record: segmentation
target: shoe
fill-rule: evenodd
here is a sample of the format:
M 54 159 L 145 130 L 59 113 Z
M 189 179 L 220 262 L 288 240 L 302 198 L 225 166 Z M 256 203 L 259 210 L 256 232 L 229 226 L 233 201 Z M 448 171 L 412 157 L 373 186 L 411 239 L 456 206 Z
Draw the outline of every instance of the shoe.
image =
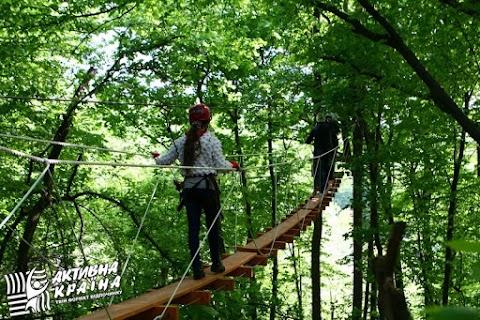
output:
M 205 273 L 203 269 L 199 269 L 201 270 L 194 270 L 193 273 L 193 278 L 196 280 L 198 280 L 205 277 Z
M 212 264 L 211 269 L 212 272 L 215 273 L 221 273 L 225 271 L 225 268 L 223 264 L 221 263 L 223 262 L 220 262 Z

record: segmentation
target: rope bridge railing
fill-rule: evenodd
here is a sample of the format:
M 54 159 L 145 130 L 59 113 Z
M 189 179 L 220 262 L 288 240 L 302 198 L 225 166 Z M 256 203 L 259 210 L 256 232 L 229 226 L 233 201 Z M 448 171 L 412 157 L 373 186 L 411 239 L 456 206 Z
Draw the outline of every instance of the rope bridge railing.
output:
M 46 174 L 49 173 L 53 181 L 53 176 L 50 170 L 52 165 L 75 165 L 98 166 L 127 167 L 133 167 L 163 169 L 209 169 L 226 172 L 235 170 L 222 168 L 172 165 L 160 165 L 154 164 L 132 163 L 104 162 L 90 161 L 81 161 L 43 158 L 28 154 L 2 146 L 0 146 L 0 150 L 15 156 L 26 158 L 45 165 L 45 169 L 15 207 L 0 224 L 0 230 L 4 227 L 13 216 L 22 205 Z M 85 146 L 56 141 L 52 141 L 4 134 L 0 134 L 1 137 L 25 140 L 29 141 L 63 145 L 61 146 L 86 149 L 151 157 L 152 156 L 128 151 L 122 151 L 105 148 Z M 140 232 L 142 228 L 153 199 L 154 198 L 161 178 L 159 178 L 155 186 L 142 219 L 122 270 L 121 277 L 125 272 L 132 255 Z M 266 165 L 252 166 L 241 169 L 245 171 L 250 171 L 282 166 L 286 166 L 292 169 L 294 164 L 299 163 L 299 159 L 295 159 L 290 161 L 284 161 L 272 163 Z M 195 257 L 193 257 L 178 284 L 167 303 L 166 307 L 160 315 L 154 319 L 162 319 L 173 300 L 186 277 Z M 275 233 L 268 252 L 261 251 L 254 238 L 252 241 L 253 245 L 259 255 L 270 256 L 274 250 L 275 241 L 278 235 Z M 302 159 L 300 161 L 314 160 L 322 157 L 332 152 L 336 154 L 337 147 L 321 155 L 312 158 Z M 208 236 L 210 228 L 201 243 L 195 255 L 198 255 L 200 250 Z M 229 198 L 236 184 L 233 183 L 227 198 Z M 223 204 L 215 218 L 217 220 L 223 209 Z M 252 155 L 266 155 L 270 156 L 276 153 L 272 152 L 267 154 L 249 154 Z M 304 228 L 305 217 L 301 220 L 301 228 Z M 109 304 L 110 306 L 113 301 L 113 296 Z M 30 248 L 35 248 L 29 243 Z M 66 210 L 62 201 L 62 207 Z M 273 232 L 278 232 L 278 228 Z M 245 155 L 235 155 L 238 156 L 247 156 Z

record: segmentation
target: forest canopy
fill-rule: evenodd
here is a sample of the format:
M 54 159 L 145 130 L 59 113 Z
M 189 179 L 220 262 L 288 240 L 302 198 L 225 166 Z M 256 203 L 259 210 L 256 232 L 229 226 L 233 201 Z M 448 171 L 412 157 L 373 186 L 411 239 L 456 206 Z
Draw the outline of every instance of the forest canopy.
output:
M 351 246 L 344 258 L 334 262 L 326 252 L 325 243 L 336 234 L 320 219 L 291 246 L 284 259 L 271 259 L 270 267 L 256 271 L 256 279 L 239 279 L 235 292 L 215 293 L 214 302 L 206 308 L 184 307 L 180 315 L 188 320 L 199 314 L 202 319 L 320 319 L 327 316 L 337 319 L 389 319 L 388 310 L 382 309 L 382 285 L 375 280 L 374 259 L 387 255 L 387 243 L 397 221 L 405 224 L 391 283 L 415 320 L 430 317 L 478 319 L 480 188 L 480 37 L 480 4 L 473 0 L 393 1 L 317 1 L 305 0 L 251 1 L 245 0 L 89 1 L 3 0 L 1 7 L 0 88 L 0 265 L 1 275 L 44 269 L 54 277 L 58 268 L 80 268 L 88 276 L 90 264 L 122 274 L 122 279 L 111 279 L 122 293 L 112 298 L 116 303 L 166 285 L 181 277 L 189 263 L 185 211 L 177 212 L 178 196 L 172 181 L 181 178 L 177 169 L 155 167 L 152 152 L 164 153 L 188 128 L 188 108 L 199 101 L 208 105 L 214 115 L 209 129 L 220 139 L 227 158 L 238 162 L 244 171 L 220 175 L 224 219 L 222 224 L 227 252 L 275 224 L 312 195 L 311 162 L 312 148 L 304 142 L 315 121 L 333 113 L 341 128 L 336 170 L 353 184 L 349 230 L 342 238 Z M 111 298 L 56 304 L 38 315 L 45 319 L 75 319 L 109 303 Z M 337 273 L 352 289 L 337 301 L 330 300 L 324 275 L 336 274 L 340 264 L 351 266 L 349 274 Z M 0 282 L 0 315 L 9 319 L 6 282 Z

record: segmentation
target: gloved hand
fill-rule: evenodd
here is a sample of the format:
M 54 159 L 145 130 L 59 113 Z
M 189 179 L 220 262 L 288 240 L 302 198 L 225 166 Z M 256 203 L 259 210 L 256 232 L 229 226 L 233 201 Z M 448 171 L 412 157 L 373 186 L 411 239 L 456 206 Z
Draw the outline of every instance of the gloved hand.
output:
M 161 155 L 157 152 L 153 152 L 152 154 L 153 158 L 156 158 L 160 156 Z
M 231 161 L 232 167 L 232 168 L 238 170 L 236 171 L 240 171 L 240 167 L 238 163 L 234 161 Z

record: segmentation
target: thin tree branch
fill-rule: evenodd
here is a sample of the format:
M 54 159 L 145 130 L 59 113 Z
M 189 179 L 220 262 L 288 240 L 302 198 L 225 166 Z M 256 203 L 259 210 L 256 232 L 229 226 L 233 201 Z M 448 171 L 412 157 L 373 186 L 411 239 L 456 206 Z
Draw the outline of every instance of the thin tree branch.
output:
M 473 1 L 463 2 L 461 3 L 455 0 L 439 0 L 440 2 L 457 10 L 459 10 L 458 11 L 476 18 L 480 17 L 480 6 L 478 6 L 478 2 L 477 1 Z
M 366 0 L 357 0 L 362 6 L 386 31 L 387 35 L 372 32 L 361 24 L 358 20 L 352 18 L 347 14 L 341 11 L 335 7 L 321 2 L 315 2 L 320 7 L 329 11 L 348 23 L 353 27 L 353 32 L 357 33 L 375 42 L 380 42 L 385 44 L 396 50 L 404 59 L 429 89 L 431 98 L 439 109 L 453 117 L 462 128 L 480 145 L 480 127 L 473 121 L 465 115 L 452 98 L 426 68 L 413 52 L 411 48 L 406 45 L 402 38 L 388 21 Z
M 119 207 L 123 210 L 128 213 L 134 223 L 138 228 L 140 225 L 140 223 L 132 210 L 126 205 L 122 202 L 109 196 L 92 191 L 84 191 L 63 199 L 64 200 L 74 201 L 74 200 L 84 196 L 98 198 L 112 203 Z M 143 228 L 141 232 L 145 237 L 170 264 L 177 269 L 178 263 L 171 258 L 168 252 L 161 247 Z

